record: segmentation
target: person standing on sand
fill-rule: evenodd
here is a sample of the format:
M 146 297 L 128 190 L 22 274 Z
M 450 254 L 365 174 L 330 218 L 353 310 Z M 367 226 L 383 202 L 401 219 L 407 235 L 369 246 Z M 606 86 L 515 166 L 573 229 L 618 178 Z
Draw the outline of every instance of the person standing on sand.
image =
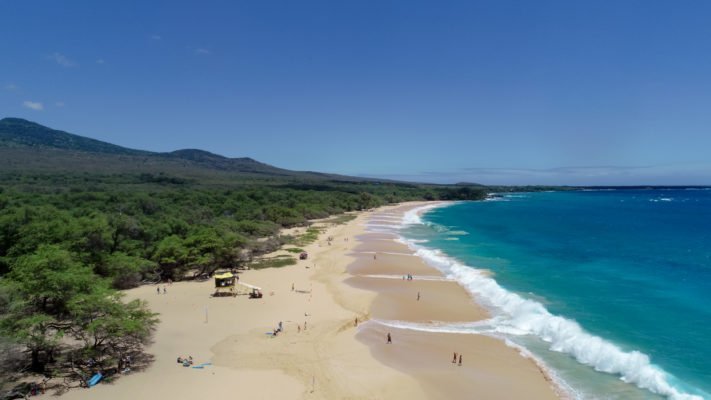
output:
M 165 285 L 163 288 L 163 294 L 167 294 L 167 289 Z
M 158 296 L 160 293 L 160 287 L 157 287 L 156 289 Z
M 358 325 L 358 319 L 359 318 L 355 317 L 354 326 L 357 327 Z
M 454 351 L 453 356 L 452 363 L 455 364 L 456 364 L 457 360 L 457 353 L 455 352 Z
M 421 300 L 420 299 L 420 293 L 418 290 L 417 297 L 417 301 Z
M 387 336 L 387 344 L 391 344 L 392 342 L 391 334 L 388 331 Z
M 291 288 L 292 293 L 295 289 L 294 283 L 292 283 Z
M 462 355 L 460 354 L 459 353 L 458 366 L 462 366 Z

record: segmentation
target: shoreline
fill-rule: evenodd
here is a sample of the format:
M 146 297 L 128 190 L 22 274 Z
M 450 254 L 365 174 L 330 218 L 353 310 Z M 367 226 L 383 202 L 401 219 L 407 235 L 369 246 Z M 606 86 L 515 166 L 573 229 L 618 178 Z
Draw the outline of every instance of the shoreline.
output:
M 438 322 L 449 323 L 481 321 L 490 318 L 489 312 L 474 299 L 456 280 L 446 279 L 441 271 L 430 265 L 403 241 L 396 229 L 388 234 L 382 232 L 377 222 L 377 233 L 366 233 L 360 236 L 361 244 L 355 249 L 367 254 L 377 253 L 376 260 L 359 260 L 348 268 L 353 277 L 347 283 L 377 293 L 372 308 L 374 318 L 359 330 L 357 338 L 370 346 L 373 356 L 384 363 L 409 374 L 421 382 L 429 398 L 465 398 L 473 395 L 488 398 L 526 398 L 541 399 L 568 398 L 567 392 L 555 380 L 547 369 L 523 349 L 511 346 L 502 339 L 485 335 L 433 332 L 401 327 L 409 323 L 425 323 Z M 415 212 L 419 215 L 439 205 L 429 206 L 425 204 L 398 206 L 399 220 L 393 218 L 393 226 L 411 217 L 405 214 Z M 407 350 L 390 350 L 382 338 L 391 332 L 394 344 L 398 339 Z M 458 365 L 452 369 L 451 357 L 457 349 L 465 358 L 461 372 Z M 384 218 L 375 211 L 369 219 L 380 221 Z M 383 244 L 385 235 L 390 235 L 388 246 Z M 472 368 L 467 368 L 469 361 L 475 364 Z M 510 382 L 516 382 L 516 388 L 510 386 Z M 408 274 L 414 275 L 412 280 L 407 279 Z M 404 274 L 406 279 L 397 279 Z M 369 235 L 378 236 L 372 240 Z
M 596 336 L 583 328 L 572 318 L 551 313 L 540 300 L 526 297 L 501 286 L 487 270 L 483 270 L 449 255 L 438 249 L 403 237 L 405 243 L 427 261 L 462 283 L 473 297 L 480 299 L 494 310 L 502 310 L 503 321 L 495 321 L 484 329 L 498 331 L 499 327 L 517 329 L 516 335 L 531 335 L 541 340 L 546 348 L 571 359 L 576 369 L 581 368 L 587 374 L 601 374 L 599 379 L 605 379 L 604 388 L 614 395 L 627 398 L 679 398 L 700 399 L 704 397 L 692 388 L 685 387 L 683 382 L 675 382 L 673 377 L 649 360 L 648 354 L 632 349 L 623 349 L 607 337 Z M 510 344 L 521 351 L 523 356 L 530 357 L 556 386 L 559 396 L 563 398 L 577 398 L 605 392 L 595 376 L 595 384 L 587 384 L 594 379 L 569 373 L 574 368 L 562 367 L 553 359 L 540 352 L 542 348 L 512 338 Z M 492 337 L 498 337 L 509 342 L 506 338 L 508 334 L 493 333 Z M 431 329 L 435 331 L 455 331 L 460 329 L 455 326 L 450 329 Z M 592 342 L 592 346 L 581 346 L 584 341 Z M 451 220 L 443 220 L 441 224 L 452 224 Z M 464 330 L 478 330 L 467 326 Z M 448 248 L 443 243 L 441 248 Z M 528 325 L 532 319 L 535 323 Z
M 359 212 L 355 219 L 344 224 L 327 226 L 314 243 L 304 247 L 310 257 L 291 266 L 240 272 L 240 280 L 263 288 L 264 298 L 252 300 L 245 296 L 218 298 L 208 296 L 214 291 L 213 282 L 180 282 L 169 285 L 167 294 L 156 295 L 154 285 L 127 290 L 126 299 L 145 299 L 161 321 L 147 350 L 155 360 L 144 371 L 127 374 L 113 383 L 104 383 L 89 389 L 74 389 L 63 395 L 64 399 L 104 398 L 109 400 L 136 397 L 178 398 L 240 395 L 258 398 L 304 399 L 365 398 L 391 399 L 462 398 L 477 396 L 488 398 L 558 398 L 546 374 L 534 362 L 500 340 L 479 335 L 434 334 L 411 330 L 395 332 L 393 345 L 385 344 L 382 327 L 376 320 L 453 321 L 484 319 L 488 315 L 459 283 L 443 279 L 440 272 L 428 265 L 404 244 L 395 241 L 393 235 L 366 232 L 366 224 L 374 216 L 391 221 L 404 218 L 401 210 L 424 206 L 432 202 L 413 202 L 381 207 L 373 211 Z M 197 364 L 210 363 L 201 369 L 184 368 L 176 363 L 176 356 L 193 356 Z M 465 357 L 462 368 L 451 364 L 452 352 L 458 349 Z M 414 274 L 412 282 L 393 279 L 391 275 Z M 283 322 L 283 330 L 276 338 L 268 333 Z M 422 299 L 415 303 L 412 288 L 420 287 Z M 373 256 L 377 252 L 378 269 L 367 263 Z

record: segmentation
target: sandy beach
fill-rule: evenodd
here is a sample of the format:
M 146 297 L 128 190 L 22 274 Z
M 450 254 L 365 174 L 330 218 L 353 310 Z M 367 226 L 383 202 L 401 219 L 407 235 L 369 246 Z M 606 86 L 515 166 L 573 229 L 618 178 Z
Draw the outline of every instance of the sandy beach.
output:
M 412 322 L 481 320 L 489 316 L 463 288 L 417 258 L 408 247 L 395 241 L 393 234 L 366 232 L 366 223 L 394 223 L 405 212 L 423 203 L 406 203 L 359 214 L 352 222 L 328 227 L 315 243 L 304 248 L 311 255 L 294 266 L 240 272 L 240 280 L 263 288 L 263 299 L 250 299 L 245 295 L 233 297 L 212 297 L 214 282 L 181 282 L 166 286 L 167 294 L 156 294 L 156 286 L 144 286 L 127 292 L 127 299 L 146 299 L 161 321 L 147 350 L 155 359 L 145 371 L 129 373 L 112 383 L 100 384 L 91 389 L 74 389 L 63 395 L 63 399 L 196 398 L 223 396 L 259 399 L 429 399 L 437 398 L 530 399 L 554 399 L 559 397 L 551 382 L 535 363 L 501 341 L 487 336 L 434 333 L 390 328 L 376 321 L 391 320 Z M 176 362 L 177 356 L 193 356 L 196 364 L 211 363 L 200 369 L 183 367 Z M 450 363 L 454 350 L 463 354 L 463 366 Z M 281 321 L 284 331 L 275 337 L 270 334 Z M 392 334 L 393 344 L 386 344 L 386 333 Z M 413 280 L 402 280 L 406 274 L 413 274 Z

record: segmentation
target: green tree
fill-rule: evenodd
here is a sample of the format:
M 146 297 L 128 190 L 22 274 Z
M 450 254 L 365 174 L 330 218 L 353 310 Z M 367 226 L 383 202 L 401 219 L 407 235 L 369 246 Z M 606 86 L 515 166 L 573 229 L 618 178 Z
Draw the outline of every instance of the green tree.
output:
M 126 304 L 121 301 L 122 294 L 110 289 L 105 285 L 97 285 L 91 292 L 78 295 L 73 297 L 69 305 L 73 325 L 72 334 L 75 339 L 81 341 L 84 345 L 84 353 L 96 359 L 100 360 L 110 356 L 112 361 L 119 362 L 127 355 L 137 352 L 150 336 L 152 330 L 158 321 L 155 314 L 148 309 L 145 302 L 136 299 Z
M 122 252 L 116 252 L 106 257 L 106 261 L 95 269 L 99 275 L 112 279 L 112 287 L 116 289 L 128 289 L 138 286 L 145 275 L 149 275 L 156 268 L 157 264 L 151 260 L 147 260 L 141 257 L 129 255 Z
M 56 348 L 60 340 L 72 325 L 63 319 L 69 314 L 68 304 L 73 295 L 87 293 L 96 281 L 91 269 L 74 261 L 69 252 L 56 246 L 41 246 L 35 253 L 20 257 L 10 273 L 2 280 L 3 288 L 8 294 L 3 305 L 2 320 L 0 320 L 0 330 L 7 336 L 27 347 L 31 355 L 32 369 L 36 371 L 43 371 L 45 363 L 53 361 Z
M 54 361 L 54 355 L 62 338 L 69 335 L 76 340 L 83 341 L 86 349 L 90 350 L 100 357 L 113 356 L 131 349 L 136 351 L 148 336 L 156 322 L 155 315 L 149 312 L 144 303 L 139 302 L 123 303 L 119 293 L 110 288 L 107 280 L 98 278 L 89 267 L 75 260 L 68 251 L 55 245 L 40 246 L 33 254 L 20 257 L 0 283 L 1 296 L 0 331 L 3 335 L 25 346 L 31 355 L 32 370 L 43 371 L 46 364 Z
M 181 238 L 175 235 L 171 235 L 161 240 L 158 244 L 152 260 L 158 264 L 164 277 L 170 277 L 173 279 L 182 276 L 186 269 L 189 261 L 189 251 Z

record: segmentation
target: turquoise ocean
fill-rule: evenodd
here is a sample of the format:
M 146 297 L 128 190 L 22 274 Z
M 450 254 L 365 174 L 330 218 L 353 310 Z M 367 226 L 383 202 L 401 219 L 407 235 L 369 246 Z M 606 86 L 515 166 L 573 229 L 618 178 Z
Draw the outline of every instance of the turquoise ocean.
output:
M 509 194 L 488 201 L 456 203 L 429 209 L 418 217 L 413 211 L 407 215 L 400 236 L 425 260 L 459 282 L 492 312 L 492 318 L 486 321 L 408 326 L 417 329 L 498 336 L 538 360 L 573 397 L 583 399 L 711 399 L 711 190 L 695 189 L 668 190 L 608 190 Z

